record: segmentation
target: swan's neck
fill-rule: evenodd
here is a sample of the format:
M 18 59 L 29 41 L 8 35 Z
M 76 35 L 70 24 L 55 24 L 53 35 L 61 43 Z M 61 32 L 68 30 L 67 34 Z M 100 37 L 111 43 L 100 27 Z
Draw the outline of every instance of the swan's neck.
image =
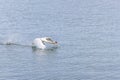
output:
M 38 47 L 42 49 L 45 49 L 46 48 L 45 44 L 41 41 L 39 46 Z

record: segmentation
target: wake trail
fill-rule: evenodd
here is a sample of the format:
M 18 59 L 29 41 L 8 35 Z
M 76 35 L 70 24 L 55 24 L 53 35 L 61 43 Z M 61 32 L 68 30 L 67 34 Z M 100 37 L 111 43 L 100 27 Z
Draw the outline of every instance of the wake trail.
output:
M 8 42 L 4 43 L 0 42 L 0 45 L 13 45 L 25 47 L 32 47 L 32 45 L 27 45 L 16 43 Z

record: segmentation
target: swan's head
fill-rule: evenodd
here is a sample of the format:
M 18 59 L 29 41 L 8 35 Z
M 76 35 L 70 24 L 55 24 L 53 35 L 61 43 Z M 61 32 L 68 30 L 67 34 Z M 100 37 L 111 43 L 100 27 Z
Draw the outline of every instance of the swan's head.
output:
M 52 40 L 50 37 L 43 37 L 45 38 L 41 38 L 41 41 L 44 43 L 57 44 L 57 41 Z

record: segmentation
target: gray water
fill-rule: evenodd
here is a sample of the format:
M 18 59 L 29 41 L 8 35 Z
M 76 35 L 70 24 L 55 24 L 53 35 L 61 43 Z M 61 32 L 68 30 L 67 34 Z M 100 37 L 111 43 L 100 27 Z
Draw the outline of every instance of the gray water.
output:
M 0 0 L 0 43 L 10 42 L 17 43 L 23 45 L 31 45 L 34 38 L 38 37 L 42 37 L 49 36 L 58 41 L 59 45 L 58 49 L 42 50 L 35 50 L 30 47 L 21 46 L 17 45 L 0 45 L 0 80 L 119 80 L 120 78 L 120 20 L 120 0 Z

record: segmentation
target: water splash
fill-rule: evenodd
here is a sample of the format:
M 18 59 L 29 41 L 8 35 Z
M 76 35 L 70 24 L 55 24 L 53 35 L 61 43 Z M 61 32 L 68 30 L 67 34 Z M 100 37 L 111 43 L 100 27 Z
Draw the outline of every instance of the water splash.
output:
M 19 38 L 19 34 L 9 34 L 11 35 L 6 35 L 3 40 L 3 44 L 10 45 L 14 44 L 15 43 L 19 43 L 20 38 L 19 40 L 18 36 Z M 1 43 L 2 43 L 2 42 L 1 41 Z

